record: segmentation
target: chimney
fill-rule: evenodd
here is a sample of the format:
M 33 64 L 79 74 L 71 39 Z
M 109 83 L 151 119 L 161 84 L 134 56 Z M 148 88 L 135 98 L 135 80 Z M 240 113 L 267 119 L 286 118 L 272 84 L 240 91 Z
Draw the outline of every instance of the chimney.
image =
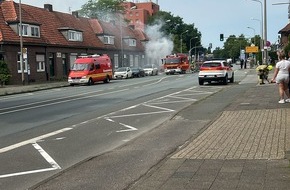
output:
M 78 11 L 73 11 L 72 14 L 75 18 L 79 18 L 78 13 Z
M 49 12 L 53 12 L 53 6 L 50 4 L 44 4 L 44 9 L 48 10 Z

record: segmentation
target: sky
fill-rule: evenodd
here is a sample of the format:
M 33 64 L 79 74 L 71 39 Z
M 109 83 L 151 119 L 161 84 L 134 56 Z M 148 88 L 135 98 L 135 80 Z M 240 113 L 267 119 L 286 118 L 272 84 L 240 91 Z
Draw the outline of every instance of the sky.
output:
M 194 27 L 202 34 L 201 43 L 204 47 L 208 47 L 211 42 L 214 50 L 217 47 L 223 47 L 223 42 L 221 42 L 219 38 L 220 34 L 224 34 L 225 39 L 232 34 L 238 36 L 242 34 L 249 38 L 255 35 L 261 35 L 262 22 L 263 18 L 262 9 L 264 9 L 263 0 L 151 0 L 153 2 L 159 4 L 160 10 L 169 12 L 174 16 L 180 16 L 186 24 L 194 24 Z M 277 43 L 278 37 L 278 32 L 288 24 L 288 4 L 279 4 L 282 3 L 289 3 L 290 0 L 266 0 L 266 10 L 267 40 L 272 44 Z M 44 4 L 53 4 L 53 10 L 68 13 L 71 11 L 75 11 L 81 8 L 88 0 L 39 0 L 21 0 L 21 4 L 26 4 L 38 7 L 43 7 Z M 130 0 L 133 2 L 150 2 L 150 0 Z M 19 3 L 19 0 L 13 0 L 18 3 Z

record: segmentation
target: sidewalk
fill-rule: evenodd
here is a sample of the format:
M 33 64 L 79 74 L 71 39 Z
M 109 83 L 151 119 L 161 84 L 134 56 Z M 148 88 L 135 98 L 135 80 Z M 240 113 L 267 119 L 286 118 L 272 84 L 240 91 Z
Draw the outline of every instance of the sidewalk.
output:
M 50 82 L 37 84 L 21 85 L 9 85 L 1 87 L 0 88 L 0 96 L 6 95 L 17 94 L 26 92 L 30 92 L 42 90 L 54 88 L 58 88 L 62 87 L 69 86 L 68 82 L 66 81 L 62 81 L 64 82 Z
M 133 190 L 181 190 L 185 189 L 194 190 L 231 190 L 235 189 L 240 190 L 286 190 L 290 189 L 290 170 L 289 165 L 290 135 L 290 103 L 284 104 L 278 104 L 279 97 L 278 92 L 278 88 L 276 84 L 267 84 L 263 85 L 257 85 L 249 89 L 237 99 L 214 121 L 196 138 L 186 144 L 179 150 L 170 156 L 157 166 L 150 171 L 137 182 L 128 189 Z M 257 80 L 257 76 L 253 75 L 249 75 L 240 84 Z

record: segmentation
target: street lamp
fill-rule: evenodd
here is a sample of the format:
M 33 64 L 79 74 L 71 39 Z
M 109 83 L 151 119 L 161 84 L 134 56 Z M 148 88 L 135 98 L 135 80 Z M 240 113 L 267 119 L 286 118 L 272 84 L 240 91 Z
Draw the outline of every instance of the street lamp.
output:
M 181 47 L 180 45 L 180 51 L 182 54 L 182 36 L 183 34 L 188 32 L 188 30 L 184 31 L 182 34 L 181 32 L 180 42 Z
M 247 27 L 248 29 L 252 29 L 254 32 L 254 44 L 256 44 L 255 38 L 256 34 L 255 29 L 251 27 Z
M 262 50 L 263 48 L 263 37 L 262 39 L 263 34 L 263 30 L 262 21 L 258 19 L 252 18 L 251 19 L 251 20 L 255 20 L 260 22 L 260 46 L 259 44 L 260 48 L 260 51 L 263 52 Z M 263 55 L 262 53 L 262 57 L 263 59 Z
M 124 55 L 123 40 L 123 18 L 121 13 L 119 11 L 119 16 L 120 32 L 120 37 L 121 53 L 121 67 L 125 66 L 124 65 Z M 137 6 L 133 6 L 129 9 L 132 10 L 137 9 Z
M 265 49 L 265 48 L 267 44 L 267 22 L 266 5 L 266 0 L 264 0 L 264 6 L 263 8 L 263 3 L 259 0 L 251 0 L 259 3 L 260 3 L 261 7 L 261 20 L 263 24 L 262 31 L 263 34 L 262 39 L 263 43 L 262 41 L 263 46 L 261 50 L 262 51 L 263 63 L 266 63 L 268 55 L 267 54 L 267 49 Z
M 20 28 L 19 33 L 20 31 L 20 63 L 21 71 L 22 85 L 26 84 L 25 83 L 24 68 L 25 65 L 23 59 L 23 36 L 22 15 L 21 0 L 19 0 L 19 16 Z
M 192 59 L 191 52 L 192 49 L 191 42 L 193 39 L 198 39 L 197 35 L 196 37 L 192 37 L 190 40 L 190 50 L 189 51 L 190 61 L 190 63 Z
M 200 42 L 196 42 L 195 45 L 194 49 L 195 47 L 195 63 L 197 59 L 197 53 L 196 55 L 197 50 L 196 52 L 197 46 L 196 47 L 197 43 L 198 43 Z

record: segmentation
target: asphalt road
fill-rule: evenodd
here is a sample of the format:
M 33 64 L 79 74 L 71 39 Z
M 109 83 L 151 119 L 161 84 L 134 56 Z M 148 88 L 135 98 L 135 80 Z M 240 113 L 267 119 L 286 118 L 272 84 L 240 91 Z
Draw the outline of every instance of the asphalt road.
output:
M 112 162 L 107 162 L 99 166 L 102 168 L 109 164 L 102 176 L 117 176 L 116 169 L 126 166 L 126 170 L 119 171 L 120 176 L 115 183 L 108 183 L 109 178 L 101 180 L 100 186 L 104 189 L 119 189 L 129 184 L 181 144 L 192 135 L 201 130 L 205 123 L 210 121 L 219 112 L 213 113 L 213 108 L 227 105 L 227 101 L 219 101 L 203 108 L 206 112 L 211 113 L 212 117 L 198 113 L 194 116 L 205 117 L 202 121 L 196 123 L 194 128 L 188 126 L 182 131 L 175 130 L 177 126 L 187 120 L 184 120 L 169 124 L 164 128 L 160 127 L 182 110 L 186 109 L 189 105 L 194 104 L 214 95 L 223 94 L 220 98 L 224 99 L 224 93 L 238 84 L 221 85 L 213 84 L 200 87 L 197 83 L 197 73 L 191 74 L 166 76 L 162 75 L 135 79 L 121 80 L 115 80 L 108 84 L 99 84 L 91 86 L 77 86 L 1 97 L 0 112 L 1 129 L 0 140 L 0 162 L 5 164 L 0 165 L 0 189 L 27 189 L 42 181 L 60 173 L 66 172 L 71 167 L 100 155 L 106 155 L 120 147 L 130 144 L 135 151 L 129 151 L 125 154 L 114 155 Z M 152 156 L 137 151 L 143 145 L 152 150 Z M 241 70 L 235 73 L 236 81 L 240 80 L 246 75 Z M 136 152 L 147 161 L 140 164 L 139 159 L 133 159 Z M 144 143 L 135 143 L 138 138 Z M 162 141 L 163 134 L 169 135 Z M 133 176 L 125 177 L 129 173 Z M 144 138 L 147 134 L 149 138 Z M 167 143 L 169 139 L 171 143 Z

